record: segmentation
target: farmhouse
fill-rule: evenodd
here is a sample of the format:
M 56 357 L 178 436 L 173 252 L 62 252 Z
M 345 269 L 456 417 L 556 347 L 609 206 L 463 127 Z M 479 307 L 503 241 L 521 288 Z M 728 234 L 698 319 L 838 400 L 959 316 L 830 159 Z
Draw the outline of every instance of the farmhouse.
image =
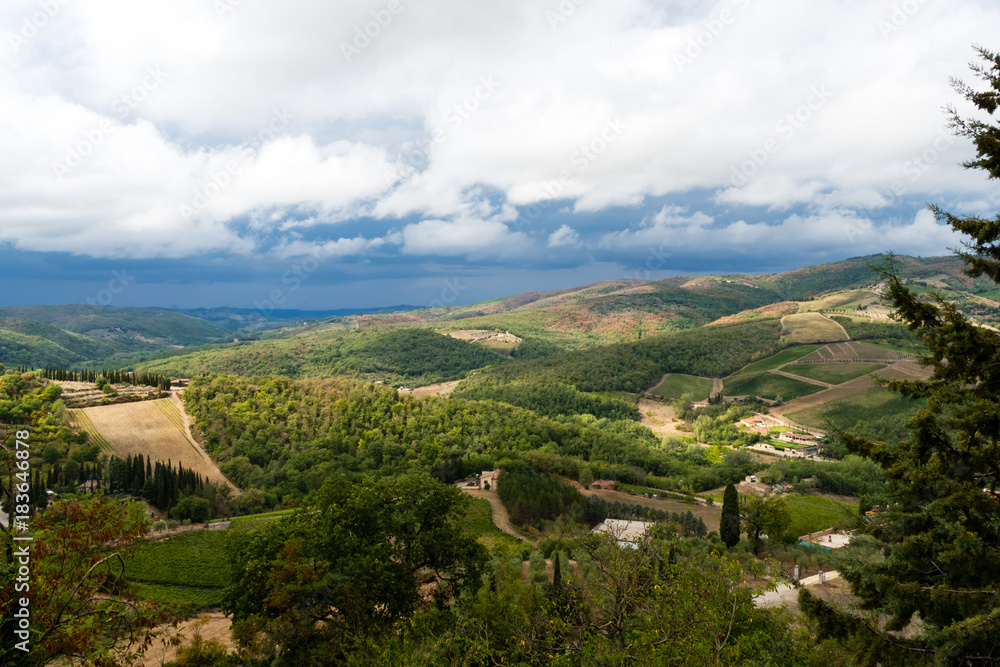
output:
M 492 471 L 483 471 L 480 476 L 479 483 L 481 488 L 485 488 L 485 483 L 489 483 L 491 489 L 496 489 L 496 483 L 499 474 L 499 470 L 494 470 Z
M 798 433 L 794 431 L 785 431 L 778 435 L 778 440 L 803 445 L 816 445 L 816 437 L 811 435 Z
M 754 417 L 751 417 L 740 421 L 741 424 L 749 428 L 761 427 L 765 427 L 766 425 L 762 419 Z

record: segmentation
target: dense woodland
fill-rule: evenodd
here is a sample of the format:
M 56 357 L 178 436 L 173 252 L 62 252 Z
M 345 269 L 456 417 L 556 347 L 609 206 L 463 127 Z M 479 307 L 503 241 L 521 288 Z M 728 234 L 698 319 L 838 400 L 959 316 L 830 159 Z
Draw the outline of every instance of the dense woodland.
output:
M 507 356 L 496 353 L 477 345 L 420 328 L 403 328 L 372 331 L 321 331 L 304 336 L 224 345 L 162 358 L 136 362 L 136 366 L 149 372 L 185 377 L 205 373 L 223 373 L 250 376 L 280 375 L 293 378 L 338 376 L 390 381 L 394 383 L 427 384 L 459 379 L 472 370 L 507 361 Z
M 640 393 L 654 385 L 664 373 L 679 373 L 709 377 L 724 377 L 754 361 L 773 355 L 785 346 L 779 338 L 780 323 L 777 319 L 754 322 L 714 326 L 626 343 L 595 348 L 581 353 L 565 353 L 523 363 L 495 367 L 481 372 L 484 377 L 502 383 L 538 378 L 564 382 L 584 392 L 617 391 Z

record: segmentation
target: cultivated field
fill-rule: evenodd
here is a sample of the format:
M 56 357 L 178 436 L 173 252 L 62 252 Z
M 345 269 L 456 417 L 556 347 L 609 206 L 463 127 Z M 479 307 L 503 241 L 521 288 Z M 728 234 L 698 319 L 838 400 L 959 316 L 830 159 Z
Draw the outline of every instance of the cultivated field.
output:
M 860 363 L 831 363 L 799 364 L 787 366 L 782 369 L 795 375 L 836 385 L 885 368 L 885 364 L 873 363 Z
M 849 340 L 849 337 L 842 326 L 820 313 L 811 312 L 786 316 L 781 319 L 782 329 L 782 337 L 792 343 L 811 343 Z
M 100 445 L 102 452 L 113 454 L 115 452 L 111 445 L 105 440 L 96 427 L 83 410 L 67 410 L 71 426 L 76 430 L 87 432 L 89 436 L 89 443 Z
M 737 396 L 754 395 L 764 399 L 776 400 L 779 396 L 784 402 L 824 390 L 822 386 L 769 372 L 761 373 L 735 376 L 727 379 L 724 384 L 724 393 L 728 396 Z
M 909 354 L 884 347 L 853 341 L 848 342 L 831 344 L 822 347 L 810 354 L 802 357 L 792 363 L 796 365 L 801 364 L 840 362 L 857 362 L 886 363 L 911 357 Z M 785 370 L 791 372 L 798 372 L 798 368 L 786 368 Z
M 800 413 L 800 411 L 811 409 L 864 391 L 873 387 L 873 380 L 870 375 L 866 375 L 811 395 L 798 398 L 775 408 L 771 411 L 781 414 L 791 415 Z M 789 418 L 799 421 L 793 417 Z
M 110 397 L 101 390 L 96 388 L 95 383 L 72 381 L 59 381 L 53 380 L 52 383 L 60 386 L 62 390 L 61 397 L 67 408 L 81 408 L 100 404 L 102 399 L 108 398 L 112 401 L 117 399 Z M 139 398 L 144 399 L 155 395 L 157 388 L 148 386 L 138 386 L 117 384 L 113 386 L 121 397 Z
M 669 512 L 683 513 L 690 510 L 695 517 L 699 517 L 703 519 L 709 531 L 718 531 L 721 515 L 721 508 L 713 507 L 700 503 L 689 504 L 671 500 L 646 498 L 640 495 L 633 495 L 617 491 L 594 489 L 580 489 L 581 494 L 586 496 L 596 495 L 600 498 L 609 502 L 618 502 L 630 505 L 639 505 Z
M 867 307 L 873 304 L 879 304 L 882 300 L 877 293 L 867 290 L 853 290 L 845 292 L 840 292 L 811 301 L 799 302 L 801 312 L 833 310 L 833 309 L 856 310 L 859 305 Z
M 183 424 L 183 417 L 177 407 L 168 399 L 87 408 L 70 411 L 72 418 L 83 424 L 88 420 L 98 434 L 120 456 L 143 454 L 155 461 L 169 461 L 175 465 L 179 464 L 198 473 L 208 481 L 231 485 L 208 455 L 195 443 L 187 437 Z
M 888 390 L 870 386 L 846 396 L 829 399 L 826 403 L 802 407 L 788 413 L 788 417 L 800 423 L 812 426 L 823 426 L 827 419 L 838 428 L 851 429 L 861 420 L 871 419 L 873 415 L 892 415 L 893 419 L 901 423 L 910 418 L 921 408 L 921 404 Z
M 809 354 L 821 347 L 817 345 L 806 345 L 788 348 L 771 357 L 753 363 L 734 373 L 734 376 L 754 373 L 778 368 L 786 364 Z
M 140 593 L 143 597 L 168 602 L 190 603 L 197 607 L 215 606 L 221 602 L 221 590 L 228 582 L 228 566 L 225 548 L 226 535 L 224 531 L 208 530 L 195 530 L 166 540 L 153 542 L 142 541 L 125 564 L 125 576 L 129 580 L 140 584 Z
M 679 399 L 685 394 L 691 394 L 697 402 L 708 398 L 712 391 L 714 383 L 712 379 L 680 374 L 666 374 L 661 381 L 647 392 L 648 393 L 670 399 Z

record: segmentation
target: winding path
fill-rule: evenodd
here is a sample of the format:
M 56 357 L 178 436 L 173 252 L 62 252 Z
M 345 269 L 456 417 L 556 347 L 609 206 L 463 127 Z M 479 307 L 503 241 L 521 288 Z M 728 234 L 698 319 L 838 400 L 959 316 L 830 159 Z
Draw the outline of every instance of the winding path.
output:
M 522 541 L 531 541 L 516 530 L 513 526 L 510 521 L 508 512 L 494 491 L 490 491 L 479 489 L 462 487 L 462 491 L 474 497 L 486 499 L 490 503 L 492 519 L 495 526 L 504 532 Z

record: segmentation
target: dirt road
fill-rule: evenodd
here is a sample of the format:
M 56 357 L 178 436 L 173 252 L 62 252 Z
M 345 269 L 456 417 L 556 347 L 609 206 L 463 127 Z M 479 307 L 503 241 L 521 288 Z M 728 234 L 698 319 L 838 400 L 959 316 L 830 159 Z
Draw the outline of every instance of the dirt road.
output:
M 525 541 L 529 541 L 527 538 L 519 533 L 510 522 L 508 512 L 499 499 L 495 491 L 462 487 L 462 491 L 474 497 L 486 499 L 490 504 L 493 523 L 502 531 L 518 539 Z

